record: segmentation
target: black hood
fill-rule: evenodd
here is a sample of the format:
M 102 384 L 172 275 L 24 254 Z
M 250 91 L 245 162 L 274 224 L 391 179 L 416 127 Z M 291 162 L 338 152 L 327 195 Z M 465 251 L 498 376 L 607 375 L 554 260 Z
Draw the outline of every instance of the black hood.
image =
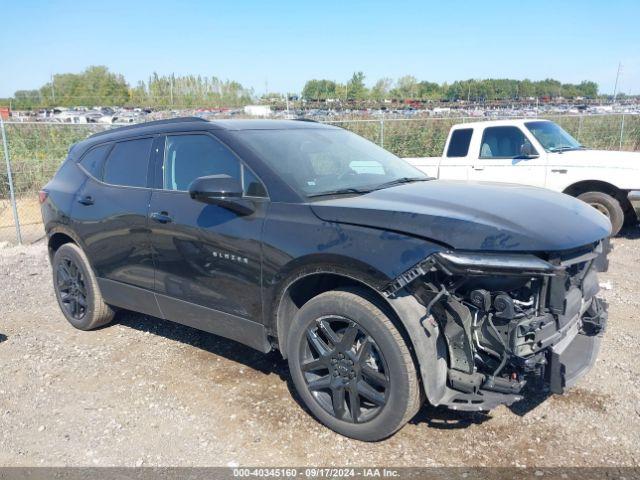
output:
M 492 251 L 534 251 L 545 252 L 566 250 L 596 242 L 609 235 L 611 226 L 607 218 L 585 203 L 569 196 L 541 188 L 510 184 L 478 183 L 435 180 L 401 185 L 358 196 L 340 197 L 311 203 L 311 207 L 317 216 L 326 221 L 346 223 L 402 232 L 433 240 L 456 249 Z

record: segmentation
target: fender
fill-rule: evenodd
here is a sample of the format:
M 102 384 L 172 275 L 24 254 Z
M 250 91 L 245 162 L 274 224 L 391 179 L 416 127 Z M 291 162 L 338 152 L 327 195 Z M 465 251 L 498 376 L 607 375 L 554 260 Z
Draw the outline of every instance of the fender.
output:
M 284 333 L 289 329 L 287 324 L 293 317 L 296 312 L 282 311 L 288 307 L 284 297 L 291 286 L 296 282 L 306 277 L 325 274 L 336 275 L 360 284 L 370 290 L 376 292 L 379 300 L 390 308 L 402 325 L 408 337 L 417 361 L 424 390 L 428 401 L 437 406 L 448 393 L 447 381 L 447 345 L 436 321 L 426 312 L 426 308 L 405 288 L 395 292 L 392 298 L 384 295 L 383 288 L 388 285 L 388 281 L 380 283 L 371 280 L 375 277 L 368 277 L 336 264 L 329 266 L 325 264 L 307 264 L 291 272 L 283 281 L 279 283 L 271 304 L 269 317 L 274 324 L 276 332 L 283 332 L 278 337 L 278 346 L 282 355 L 286 359 L 286 339 Z

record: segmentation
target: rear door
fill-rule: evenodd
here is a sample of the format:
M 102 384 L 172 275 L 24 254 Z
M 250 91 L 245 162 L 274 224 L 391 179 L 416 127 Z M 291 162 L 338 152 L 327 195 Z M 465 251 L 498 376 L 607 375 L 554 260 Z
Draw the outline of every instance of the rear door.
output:
M 156 269 L 155 288 L 159 305 L 167 318 L 248 343 L 252 340 L 238 337 L 243 328 L 249 335 L 257 322 L 262 322 L 261 297 L 261 233 L 268 205 L 266 190 L 260 180 L 217 138 L 205 132 L 182 133 L 163 136 L 163 154 L 157 158 L 155 188 L 152 194 L 149 212 L 152 244 Z M 246 200 L 251 202 L 255 212 L 248 215 L 241 215 L 221 206 L 203 203 L 192 199 L 187 190 L 191 182 L 200 176 L 225 174 L 238 179 L 244 184 Z
M 148 207 L 152 192 L 149 183 L 150 157 L 153 141 L 153 137 L 141 137 L 105 144 L 88 151 L 79 162 L 88 176 L 74 203 L 72 215 L 76 230 L 85 246 L 85 251 L 105 290 L 111 286 L 118 288 L 113 282 L 153 290 L 154 272 L 147 225 Z
M 514 183 L 544 187 L 546 174 L 546 157 L 535 150 L 529 137 L 518 126 L 494 126 L 485 127 L 482 133 L 479 149 L 474 153 L 476 157 L 469 172 L 469 180 Z M 535 155 L 539 155 L 535 158 L 527 158 L 522 154 L 525 143 L 529 145 Z

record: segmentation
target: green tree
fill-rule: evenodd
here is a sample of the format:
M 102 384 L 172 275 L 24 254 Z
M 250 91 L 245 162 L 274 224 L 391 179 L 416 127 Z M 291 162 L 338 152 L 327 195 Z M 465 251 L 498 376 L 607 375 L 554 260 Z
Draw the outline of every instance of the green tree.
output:
M 326 100 L 330 98 L 336 98 L 338 95 L 336 82 L 324 79 L 313 79 L 306 82 L 302 92 L 302 97 L 307 100 L 310 101 Z
M 389 95 L 393 84 L 393 80 L 389 78 L 382 78 L 377 81 L 370 91 L 369 96 L 372 100 L 379 102 L 386 99 Z
M 359 71 L 360 72 L 354 72 L 351 79 L 347 83 L 346 89 L 347 87 L 346 95 L 348 100 L 365 100 L 368 96 L 368 90 L 364 83 L 365 76 L 363 72 Z

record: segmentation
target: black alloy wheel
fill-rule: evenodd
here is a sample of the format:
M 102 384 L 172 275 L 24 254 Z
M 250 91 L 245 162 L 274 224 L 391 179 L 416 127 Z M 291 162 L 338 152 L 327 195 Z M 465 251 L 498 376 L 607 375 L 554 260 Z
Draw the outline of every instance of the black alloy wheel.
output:
M 306 385 L 313 397 L 325 411 L 338 419 L 352 423 L 368 422 L 377 416 L 387 403 L 389 395 L 389 369 L 379 347 L 371 336 L 356 322 L 340 316 L 326 316 L 318 319 L 306 329 L 306 335 L 300 349 L 300 365 Z
M 65 258 L 58 264 L 56 274 L 56 284 L 60 297 L 61 304 L 66 312 L 72 317 L 77 320 L 81 320 L 85 315 L 87 310 L 87 289 L 84 277 L 82 271 L 74 262 L 67 258 Z

